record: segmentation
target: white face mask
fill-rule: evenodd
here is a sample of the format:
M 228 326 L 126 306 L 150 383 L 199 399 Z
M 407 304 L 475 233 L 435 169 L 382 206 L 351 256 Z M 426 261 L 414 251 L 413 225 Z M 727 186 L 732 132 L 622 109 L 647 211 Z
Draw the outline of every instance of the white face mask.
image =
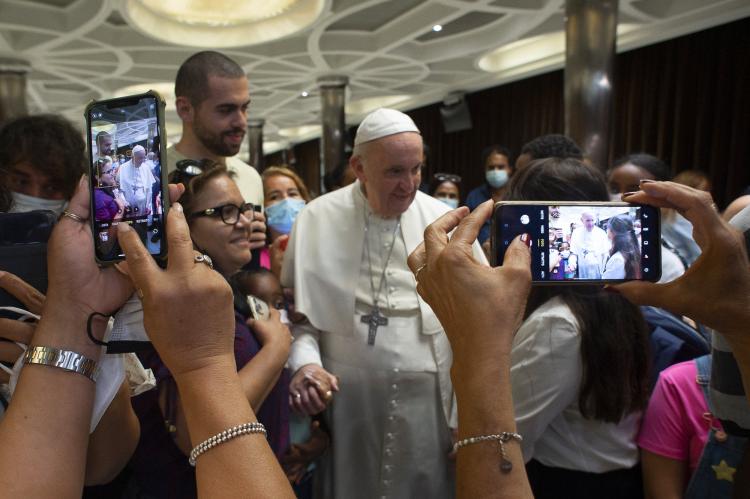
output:
M 450 198 L 446 196 L 440 196 L 435 198 L 441 201 L 453 209 L 459 208 L 458 207 L 458 199 L 454 198 Z
M 564 250 L 560 252 L 560 254 L 562 257 L 563 258 L 569 258 L 570 254 L 570 251 L 568 250 Z
M 486 179 L 489 185 L 495 189 L 499 188 L 503 186 L 507 183 L 508 179 L 508 172 L 505 170 L 488 170 L 485 174 Z
M 67 200 L 53 200 L 40 198 L 15 192 L 11 192 L 13 203 L 9 212 L 18 213 L 27 212 L 37 210 L 47 210 L 52 211 L 59 217 L 60 215 L 67 205 Z
M 610 201 L 617 202 L 621 202 L 622 200 L 622 195 L 619 193 L 610 193 Z

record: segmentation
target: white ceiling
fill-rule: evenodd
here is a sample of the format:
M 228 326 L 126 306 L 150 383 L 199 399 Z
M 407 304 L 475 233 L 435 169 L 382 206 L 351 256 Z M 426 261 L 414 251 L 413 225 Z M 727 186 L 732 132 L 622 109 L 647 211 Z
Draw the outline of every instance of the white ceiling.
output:
M 442 100 L 449 92 L 472 91 L 563 67 L 563 26 L 564 0 L 315 0 L 323 4 L 321 14 L 307 28 L 275 41 L 220 50 L 239 62 L 249 75 L 252 101 L 249 118 L 265 118 L 266 152 L 319 135 L 319 97 L 315 81 L 322 75 L 341 74 L 349 76 L 347 122 L 355 125 L 368 110 L 381 103 L 406 110 Z M 26 88 L 31 112 L 60 112 L 82 127 L 83 106 L 90 100 L 111 97 L 132 84 L 169 90 L 180 63 L 199 48 L 166 43 L 133 28 L 124 10 L 125 0 L 0 0 L 0 58 L 24 59 L 31 67 Z M 620 0 L 618 51 L 627 50 L 750 16 L 750 0 Z M 167 116 L 168 133 L 173 141 L 181 132 L 179 121 L 172 109 Z M 431 30 L 436 23 L 444 26 L 441 32 Z

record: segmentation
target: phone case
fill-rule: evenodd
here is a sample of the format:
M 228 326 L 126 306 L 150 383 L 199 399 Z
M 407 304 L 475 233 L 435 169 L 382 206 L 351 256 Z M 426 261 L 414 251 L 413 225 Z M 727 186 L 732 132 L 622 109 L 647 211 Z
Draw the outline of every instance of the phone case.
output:
M 91 100 L 84 109 L 84 117 L 86 121 L 86 130 L 89 155 L 89 169 L 93 162 L 93 150 L 91 140 L 91 128 L 90 111 L 95 106 L 105 105 L 136 100 L 151 96 L 155 98 L 158 105 L 157 120 L 159 137 L 164 139 L 160 148 L 160 162 L 162 166 L 160 173 L 161 179 L 162 226 L 161 249 L 159 255 L 152 255 L 160 266 L 164 266 L 166 262 L 167 252 L 166 224 L 167 216 L 170 206 L 167 167 L 168 163 L 166 141 L 165 113 L 166 103 L 163 97 L 157 91 L 150 90 L 141 94 L 102 100 Z M 89 183 L 91 217 L 89 217 L 92 236 L 95 232 L 95 222 L 93 213 L 95 213 L 93 183 Z M 117 258 L 105 260 L 100 259 L 95 250 L 95 259 L 99 265 L 111 265 L 123 260 L 125 258 Z

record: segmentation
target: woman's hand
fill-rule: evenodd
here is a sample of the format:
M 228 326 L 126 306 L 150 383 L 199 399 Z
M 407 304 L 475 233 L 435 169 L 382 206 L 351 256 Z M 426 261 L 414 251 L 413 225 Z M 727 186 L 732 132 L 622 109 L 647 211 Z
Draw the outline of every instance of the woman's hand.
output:
M 15 275 L 5 271 L 0 271 L 0 288 L 12 295 L 26 307 L 26 310 L 34 314 L 40 315 L 46 298 L 44 294 Z
M 716 210 L 709 193 L 671 182 L 641 182 L 641 191 L 623 196 L 624 201 L 675 209 L 693 224 L 693 237 L 702 250 L 701 255 L 681 277 L 668 283 L 660 284 L 638 281 L 611 286 L 636 305 L 649 305 L 668 309 L 679 315 L 685 315 L 726 335 L 728 339 L 750 339 L 746 333 L 750 319 L 750 265 L 743 235 L 722 219 Z
M 232 293 L 229 285 L 221 275 L 213 270 L 204 262 L 198 262 L 182 207 L 179 203 L 174 203 L 168 215 L 166 230 L 169 252 L 167 270 L 160 269 L 141 241 L 136 231 L 126 224 L 118 224 L 118 237 L 127 259 L 129 273 L 143 301 L 145 329 L 160 356 L 176 380 L 182 375 L 216 364 L 234 363 L 234 319 Z
M 118 209 L 117 213 L 115 215 L 113 220 L 118 221 L 122 219 L 124 215 L 125 208 L 125 204 L 124 201 L 117 197 L 114 197 L 114 200 L 117 205 Z
M 15 363 L 24 350 L 15 343 L 26 345 L 30 344 L 36 326 L 35 322 L 25 322 L 3 318 L 0 318 L 0 339 L 9 341 L 0 341 L 0 362 Z M 45 300 L 45 295 L 15 275 L 4 271 L 0 271 L 0 287 L 9 293 L 21 302 L 27 311 L 36 314 L 40 313 Z M 7 383 L 10 376 L 5 370 L 0 370 L 0 383 Z
M 270 315 L 268 319 L 262 320 L 258 320 L 248 319 L 247 325 L 252 328 L 262 346 L 276 348 L 282 350 L 285 358 L 288 357 L 289 352 L 293 338 L 289 329 L 286 325 L 281 322 L 279 311 L 274 308 L 269 308 Z
M 424 240 L 407 259 L 417 281 L 417 290 L 434 311 L 444 328 L 453 349 L 453 372 L 476 370 L 479 366 L 496 364 L 498 354 L 510 352 L 512 338 L 522 318 L 531 281 L 529 248 L 524 241 L 529 241 L 528 235 L 516 238 L 505 253 L 505 260 L 501 267 L 491 268 L 477 261 L 473 255 L 472 246 L 485 220 L 491 216 L 493 204 L 489 201 L 479 206 L 470 214 L 465 206 L 445 214 L 425 229 Z

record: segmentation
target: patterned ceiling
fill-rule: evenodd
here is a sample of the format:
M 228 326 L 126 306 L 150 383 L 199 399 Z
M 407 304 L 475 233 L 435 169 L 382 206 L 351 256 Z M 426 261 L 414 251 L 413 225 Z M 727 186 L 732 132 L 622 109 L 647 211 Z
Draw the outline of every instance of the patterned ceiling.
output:
M 257 41 L 252 45 L 218 49 L 241 63 L 249 76 L 252 101 L 249 118 L 265 118 L 265 152 L 317 136 L 320 103 L 315 81 L 323 75 L 342 74 L 350 77 L 347 89 L 347 122 L 355 125 L 364 114 L 381 103 L 406 110 L 442 100 L 450 92 L 478 90 L 561 67 L 563 62 L 563 28 L 564 0 L 296 0 L 297 8 L 314 14 L 302 28 L 277 40 L 263 42 L 257 29 L 243 39 Z M 82 110 L 88 101 L 132 91 L 134 85 L 170 92 L 176 71 L 182 61 L 199 48 L 164 41 L 161 26 L 132 16 L 127 4 L 144 0 L 0 0 L 0 58 L 22 59 L 31 67 L 27 85 L 28 104 L 32 112 L 59 112 L 83 127 Z M 620 0 L 618 51 L 627 50 L 714 26 L 750 15 L 750 3 L 746 0 Z M 167 127 L 171 140 L 178 138 L 182 128 L 173 110 L 168 110 Z M 221 47 L 217 33 L 212 48 Z M 202 39 L 186 37 L 190 44 Z

